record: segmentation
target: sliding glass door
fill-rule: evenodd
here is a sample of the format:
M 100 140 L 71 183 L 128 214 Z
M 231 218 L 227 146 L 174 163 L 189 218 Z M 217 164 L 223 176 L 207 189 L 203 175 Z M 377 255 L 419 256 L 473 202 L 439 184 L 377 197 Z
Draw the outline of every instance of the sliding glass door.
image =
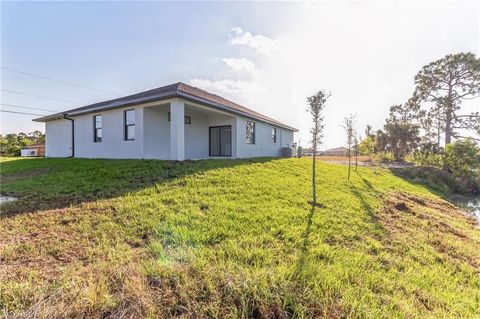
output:
M 229 124 L 228 126 L 214 126 L 209 128 L 209 156 L 231 156 L 232 151 L 231 144 L 232 146 L 231 127 Z

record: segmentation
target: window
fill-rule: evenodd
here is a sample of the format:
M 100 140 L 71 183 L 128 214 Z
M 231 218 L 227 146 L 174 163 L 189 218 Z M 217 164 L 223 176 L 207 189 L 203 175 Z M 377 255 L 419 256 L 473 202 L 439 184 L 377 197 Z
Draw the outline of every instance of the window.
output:
M 187 124 L 191 124 L 191 117 L 189 116 L 185 116 L 184 123 Z M 172 113 L 168 112 L 168 121 L 171 121 L 171 114 Z
M 93 115 L 94 129 L 94 142 L 102 142 L 102 115 L 95 115 L 94 117 Z
M 127 140 L 135 140 L 135 109 L 130 109 L 132 110 L 128 110 L 124 111 L 124 139 Z
M 255 122 L 250 121 L 246 121 L 246 143 L 249 144 L 255 144 Z
M 272 143 L 276 143 L 277 141 L 277 129 L 272 127 Z

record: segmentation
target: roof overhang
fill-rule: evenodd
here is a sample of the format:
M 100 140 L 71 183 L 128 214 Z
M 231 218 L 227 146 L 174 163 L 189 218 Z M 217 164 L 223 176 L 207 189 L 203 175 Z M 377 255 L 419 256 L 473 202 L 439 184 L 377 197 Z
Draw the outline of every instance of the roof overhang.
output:
M 118 100 L 112 100 L 109 104 L 107 100 L 105 105 L 95 107 L 94 104 L 90 107 L 83 107 L 34 119 L 35 122 L 46 122 L 54 120 L 62 119 L 66 117 L 73 117 L 81 115 L 104 111 L 131 106 L 138 106 L 154 102 L 160 102 L 174 98 L 179 98 L 188 101 L 196 103 L 219 110 L 232 114 L 267 123 L 279 127 L 298 133 L 298 129 L 289 126 L 271 119 L 262 116 L 258 116 L 229 107 L 225 105 L 184 92 L 175 89 L 170 91 L 144 97 L 134 98 L 127 101 Z
M 188 94 L 187 93 L 179 92 L 178 97 L 188 101 L 194 102 L 200 104 L 216 109 L 232 114 L 241 116 L 246 118 L 263 122 L 280 127 L 296 132 L 298 132 L 298 129 L 289 126 L 278 122 L 267 119 L 254 116 L 245 112 L 242 112 L 238 110 L 234 110 L 219 103 L 217 103 Z
M 89 108 L 84 110 L 73 110 L 60 113 L 57 113 L 42 117 L 33 119 L 33 121 L 38 122 L 47 122 L 53 120 L 62 119 L 66 116 L 75 116 L 103 111 L 114 109 L 122 107 L 126 107 L 134 105 L 139 105 L 151 102 L 167 100 L 167 99 L 175 97 L 175 94 L 159 94 L 158 96 L 141 99 L 133 100 L 128 102 L 118 103 L 113 102 L 113 103 L 102 106 Z

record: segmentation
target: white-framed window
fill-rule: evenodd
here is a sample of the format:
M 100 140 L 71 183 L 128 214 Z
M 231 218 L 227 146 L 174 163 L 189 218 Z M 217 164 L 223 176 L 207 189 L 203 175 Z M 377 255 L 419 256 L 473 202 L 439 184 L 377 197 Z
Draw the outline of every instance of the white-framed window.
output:
M 274 127 L 272 127 L 272 143 L 277 143 L 277 129 Z
M 93 132 L 94 138 L 94 142 L 102 142 L 102 115 L 94 115 L 93 118 L 94 131 Z
M 128 141 L 135 140 L 135 112 L 134 108 L 129 110 L 125 110 L 124 113 L 124 139 Z
M 246 121 L 246 143 L 249 144 L 255 144 L 255 122 L 251 121 Z

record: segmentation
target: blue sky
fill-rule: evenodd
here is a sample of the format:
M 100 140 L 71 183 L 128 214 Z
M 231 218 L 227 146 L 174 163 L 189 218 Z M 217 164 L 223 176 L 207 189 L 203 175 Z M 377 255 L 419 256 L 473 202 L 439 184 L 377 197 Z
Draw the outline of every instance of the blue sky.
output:
M 343 144 L 342 118 L 349 113 L 357 113 L 359 132 L 368 124 L 380 129 L 391 105 L 405 102 L 413 88 L 413 76 L 424 65 L 449 53 L 464 51 L 479 53 L 479 2 L 435 2 L 343 3 L 325 2 L 318 3 L 188 2 L 1 2 L 1 66 L 127 95 L 178 81 L 182 81 L 214 92 L 299 128 L 301 132 L 296 136 L 305 144 L 308 139 L 309 119 L 305 109 L 305 98 L 319 89 L 331 90 L 333 95 L 326 113 L 325 147 L 334 147 Z M 52 109 L 59 111 L 115 97 L 111 95 L 1 70 L 2 89 L 28 93 L 78 102 L 74 103 L 45 99 L 2 91 L 1 103 Z M 43 129 L 43 124 L 31 122 L 32 116 L 1 113 L 1 133 Z M 27 111 L 2 105 L 3 110 Z

